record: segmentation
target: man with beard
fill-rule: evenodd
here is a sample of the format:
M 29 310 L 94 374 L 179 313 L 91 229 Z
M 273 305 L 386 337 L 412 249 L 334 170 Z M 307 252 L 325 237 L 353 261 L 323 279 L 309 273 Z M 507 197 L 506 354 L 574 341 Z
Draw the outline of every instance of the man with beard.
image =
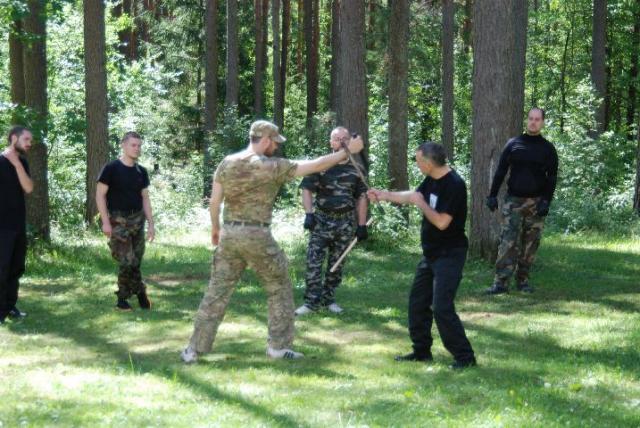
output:
M 304 176 L 325 170 L 348 158 L 348 151 L 356 153 L 363 149 L 362 138 L 352 138 L 344 150 L 308 161 L 293 161 L 273 156 L 279 145 L 287 140 L 279 133 L 278 127 L 271 122 L 259 120 L 251 124 L 249 135 L 250 141 L 246 149 L 228 156 L 219 164 L 214 174 L 210 210 L 212 225 L 212 243 L 216 248 L 212 265 L 211 279 L 196 315 L 194 331 L 189 344 L 181 353 L 182 360 L 186 363 L 196 362 L 199 354 L 210 352 L 219 326 L 224 316 L 229 300 L 244 269 L 250 267 L 257 273 L 267 294 L 268 304 L 268 333 L 267 356 L 271 358 L 299 359 L 304 355 L 291 349 L 294 333 L 294 304 L 292 286 L 289 276 L 286 256 L 273 238 L 270 228 L 273 206 L 280 187 L 297 176 Z M 222 228 L 219 220 L 221 204 L 225 204 Z
M 4 323 L 6 318 L 20 318 L 27 315 L 16 307 L 18 298 L 19 280 L 25 270 L 26 248 L 27 244 L 26 233 L 26 216 L 25 195 L 33 191 L 33 182 L 30 177 L 28 164 L 24 156 L 30 150 L 32 142 L 32 134 L 26 127 L 16 126 L 9 131 L 8 138 L 8 147 L 0 155 L 0 323 Z

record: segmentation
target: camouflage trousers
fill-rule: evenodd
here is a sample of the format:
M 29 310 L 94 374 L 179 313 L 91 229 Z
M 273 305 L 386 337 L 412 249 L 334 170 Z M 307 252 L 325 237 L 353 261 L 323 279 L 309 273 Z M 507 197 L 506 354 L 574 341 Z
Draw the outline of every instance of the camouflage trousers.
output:
M 535 258 L 536 252 L 539 246 L 544 225 L 544 218 L 535 214 L 536 206 L 540 198 L 528 198 L 516 197 L 508 195 L 502 208 L 502 220 L 500 241 L 496 263 L 495 282 L 506 286 L 508 281 L 515 272 L 518 283 L 528 282 L 529 272 Z
M 140 212 L 126 215 L 117 213 L 110 213 L 110 220 L 112 227 L 112 232 L 109 244 L 112 256 L 119 263 L 118 284 L 118 290 L 115 294 L 120 298 L 127 299 L 133 295 L 145 290 L 140 271 L 140 267 L 145 249 L 145 233 L 144 229 L 145 219 L 145 214 L 141 210 Z
M 333 272 L 329 271 L 350 243 L 354 237 L 354 217 L 350 214 L 343 218 L 332 218 L 320 213 L 315 213 L 316 225 L 310 236 L 307 253 L 306 272 L 306 289 L 304 297 L 305 304 L 313 309 L 317 309 L 321 306 L 327 306 L 335 302 L 335 289 L 340 285 L 342 278 L 342 269 L 344 262 Z M 327 264 L 323 282 L 322 270 L 326 258 Z
M 219 326 L 223 319 L 232 294 L 243 271 L 248 267 L 256 272 L 267 294 L 268 312 L 268 345 L 275 349 L 290 348 L 293 342 L 294 330 L 294 305 L 292 287 L 288 272 L 288 263 L 285 255 L 274 239 L 269 229 L 262 227 L 224 225 L 219 244 L 214 252 L 210 281 L 196 315 L 194 331 L 190 341 L 190 346 L 199 353 L 210 352 Z

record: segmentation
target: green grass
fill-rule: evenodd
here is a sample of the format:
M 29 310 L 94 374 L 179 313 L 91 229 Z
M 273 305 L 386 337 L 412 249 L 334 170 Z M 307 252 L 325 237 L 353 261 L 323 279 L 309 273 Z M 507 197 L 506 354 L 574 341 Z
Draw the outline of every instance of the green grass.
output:
M 25 320 L 0 326 L 0 426 L 236 426 L 331 427 L 364 426 L 507 426 L 640 426 L 640 243 L 590 235 L 578 237 L 546 236 L 531 281 L 539 289 L 534 295 L 513 294 L 488 298 L 479 294 L 492 280 L 491 266 L 479 261 L 468 261 L 456 304 L 478 358 L 479 366 L 459 373 L 447 369 L 452 358 L 443 348 L 434 326 L 434 365 L 394 363 L 393 355 L 411 350 L 406 327 L 407 294 L 420 251 L 416 240 L 393 247 L 377 242 L 355 250 L 347 264 L 343 286 L 338 292 L 338 300 L 348 310 L 342 315 L 315 314 L 297 321 L 296 348 L 308 356 L 301 361 L 273 361 L 266 359 L 266 298 L 254 275 L 248 271 L 237 288 L 211 354 L 192 367 L 181 364 L 178 355 L 192 333 L 192 319 L 208 280 L 211 255 L 206 231 L 160 239 L 148 248 L 143 270 L 154 306 L 151 312 L 118 313 L 114 310 L 115 268 L 102 238 L 58 239 L 50 248 L 30 255 L 27 274 L 22 282 L 20 307 L 30 314 Z M 290 270 L 299 304 L 303 291 L 305 241 L 297 229 L 279 228 L 277 235 L 290 258 Z

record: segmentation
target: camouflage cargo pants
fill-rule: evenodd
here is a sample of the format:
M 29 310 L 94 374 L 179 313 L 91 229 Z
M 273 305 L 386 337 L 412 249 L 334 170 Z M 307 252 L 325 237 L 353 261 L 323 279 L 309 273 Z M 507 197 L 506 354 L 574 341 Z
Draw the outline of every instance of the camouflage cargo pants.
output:
M 307 253 L 306 274 L 306 289 L 304 298 L 305 304 L 313 309 L 317 309 L 321 306 L 327 306 L 335 302 L 335 289 L 340 285 L 342 278 L 342 268 L 344 262 L 333 272 L 328 271 L 339 258 L 354 237 L 354 218 L 350 214 L 343 218 L 331 218 L 320 213 L 316 213 L 316 226 L 310 236 Z M 327 264 L 323 282 L 322 270 L 326 258 Z
M 117 213 L 110 213 L 110 220 L 112 227 L 112 232 L 109 244 L 112 256 L 119 263 L 118 284 L 118 290 L 116 293 L 119 298 L 127 299 L 133 295 L 139 293 L 145 289 L 141 276 L 140 267 L 145 249 L 145 234 L 144 230 L 145 218 L 144 214 L 141 210 L 140 212 L 126 215 Z
M 195 325 L 190 344 L 198 353 L 210 352 L 219 326 L 224 317 L 227 306 L 237 283 L 244 269 L 248 267 L 256 272 L 267 294 L 268 312 L 268 345 L 275 349 L 290 348 L 293 342 L 294 330 L 294 305 L 292 287 L 288 272 L 288 263 L 285 255 L 276 242 L 268 228 L 247 226 L 229 226 L 225 225 L 218 246 L 214 252 L 210 281 L 195 318 Z
M 502 221 L 500 242 L 497 255 L 495 282 L 506 286 L 508 281 L 515 272 L 518 283 L 528 282 L 529 272 L 535 258 L 536 252 L 539 246 L 544 225 L 544 218 L 535 214 L 536 205 L 540 198 L 522 198 L 507 195 L 502 210 Z

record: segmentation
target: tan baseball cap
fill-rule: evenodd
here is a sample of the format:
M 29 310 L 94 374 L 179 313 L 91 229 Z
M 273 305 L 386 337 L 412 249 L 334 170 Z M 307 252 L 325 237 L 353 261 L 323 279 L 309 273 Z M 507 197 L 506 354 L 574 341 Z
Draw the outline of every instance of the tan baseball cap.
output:
M 286 141 L 286 138 L 279 133 L 279 129 L 276 125 L 271 122 L 264 120 L 259 120 L 252 123 L 250 129 L 249 135 L 251 138 L 256 137 L 260 138 L 265 136 L 269 137 L 278 143 L 282 143 Z

